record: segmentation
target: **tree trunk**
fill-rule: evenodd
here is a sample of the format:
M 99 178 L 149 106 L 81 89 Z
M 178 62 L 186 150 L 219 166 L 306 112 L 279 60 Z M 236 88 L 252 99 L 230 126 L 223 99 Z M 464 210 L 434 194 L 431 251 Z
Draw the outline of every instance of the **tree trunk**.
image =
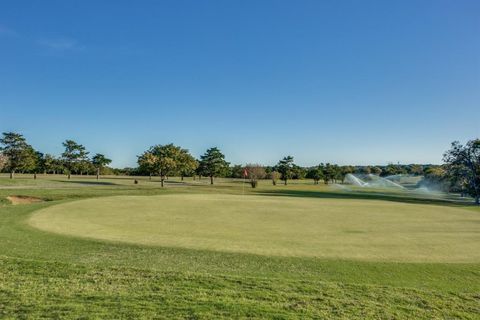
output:
M 181 181 L 183 181 L 184 180 L 184 176 L 182 175 L 181 177 Z
M 14 179 L 14 170 L 13 170 L 11 171 L 10 172 L 10 179 Z
M 152 174 L 150 172 L 149 176 L 149 180 L 152 180 Z
M 36 180 L 37 179 L 37 175 L 35 171 L 34 176 L 34 180 Z
M 475 198 L 475 203 L 476 205 L 480 205 L 480 195 L 477 195 Z
M 287 185 L 287 179 L 284 180 L 284 185 Z
M 99 180 L 100 170 L 100 168 L 97 168 L 96 179 Z
M 68 174 L 68 179 L 72 178 L 71 177 L 70 171 Z
M 212 186 L 214 183 L 214 179 L 213 181 L 214 177 L 212 176 L 210 176 L 210 182 Z
M 164 179 L 165 178 L 161 177 L 161 187 L 164 187 Z
M 276 184 L 276 180 L 272 180 L 272 183 L 275 187 Z

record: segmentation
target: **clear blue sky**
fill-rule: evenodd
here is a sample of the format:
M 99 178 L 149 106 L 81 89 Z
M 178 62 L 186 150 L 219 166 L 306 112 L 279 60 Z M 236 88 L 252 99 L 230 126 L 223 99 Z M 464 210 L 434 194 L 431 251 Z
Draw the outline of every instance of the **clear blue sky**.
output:
M 453 140 L 463 141 L 480 136 L 480 1 L 451 0 L 373 1 L 286 1 L 278 0 L 196 1 L 28 1 L 6 0 L 0 2 L 0 131 L 21 131 L 33 146 L 44 152 L 60 154 L 62 141 L 68 138 L 83 144 L 93 153 L 104 153 L 113 159 L 113 166 L 135 166 L 136 156 L 151 145 L 173 142 L 189 149 L 197 157 L 209 146 L 219 146 L 231 163 L 257 162 L 272 165 L 281 157 L 292 154 L 300 165 L 311 165 L 327 161 L 342 164 L 439 163 L 443 152 Z

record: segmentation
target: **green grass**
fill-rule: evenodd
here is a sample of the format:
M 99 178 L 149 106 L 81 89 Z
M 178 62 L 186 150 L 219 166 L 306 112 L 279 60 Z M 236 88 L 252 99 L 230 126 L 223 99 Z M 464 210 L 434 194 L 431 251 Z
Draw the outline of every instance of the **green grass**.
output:
M 161 246 L 285 256 L 303 256 L 381 261 L 431 262 L 480 262 L 480 234 L 478 230 L 480 215 L 454 207 L 397 203 L 369 200 L 301 198 L 242 195 L 195 194 L 191 195 L 176 194 L 157 196 L 125 196 L 107 197 L 71 202 L 40 210 L 29 219 L 30 224 L 40 229 L 56 233 L 109 240 Z
M 0 318 L 96 318 L 100 319 L 137 318 L 277 318 L 342 318 L 346 319 L 385 318 L 454 318 L 477 319 L 480 312 L 480 266 L 478 262 L 465 263 L 401 262 L 330 258 L 267 255 L 115 242 L 57 234 L 40 230 L 29 225 L 28 221 L 38 209 L 47 209 L 54 205 L 68 205 L 71 201 L 109 196 L 162 196 L 183 195 L 187 198 L 197 194 L 216 197 L 220 195 L 242 195 L 242 186 L 238 181 L 220 181 L 220 185 L 212 187 L 202 180 L 183 187 L 158 188 L 158 182 L 142 179 L 139 185 L 134 185 L 131 178 L 101 180 L 110 184 L 95 184 L 95 179 L 88 178 L 74 179 L 83 183 L 61 182 L 62 177 L 54 177 L 55 181 L 48 179 L 19 179 L 13 182 L 0 178 L 0 199 L 10 195 L 26 195 L 40 197 L 51 201 L 36 204 L 12 206 L 5 201 L 0 206 Z M 463 232 L 479 234 L 479 223 L 474 221 L 480 213 L 479 209 L 451 199 L 405 193 L 345 191 L 323 186 L 314 186 L 305 180 L 294 185 L 273 187 L 264 182 L 257 191 L 245 187 L 245 194 L 256 194 L 260 199 L 266 194 L 290 201 L 334 201 L 372 199 L 383 199 L 382 204 L 442 208 L 438 217 L 460 237 Z M 460 221 L 459 214 L 471 217 L 472 222 Z M 445 214 L 450 210 L 456 218 L 449 221 Z M 456 228 L 456 223 L 464 224 L 461 230 Z M 355 232 L 345 236 L 357 236 Z

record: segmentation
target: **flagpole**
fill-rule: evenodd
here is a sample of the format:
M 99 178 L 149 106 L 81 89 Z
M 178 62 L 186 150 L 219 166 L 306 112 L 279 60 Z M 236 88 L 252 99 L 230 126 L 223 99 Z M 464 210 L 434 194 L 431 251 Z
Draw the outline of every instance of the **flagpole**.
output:
M 245 174 L 244 176 L 242 186 L 242 195 L 244 195 L 245 181 Z
M 242 194 L 244 197 L 244 193 L 245 183 L 246 176 L 245 172 L 246 174 L 246 169 L 244 169 L 243 176 L 242 190 Z

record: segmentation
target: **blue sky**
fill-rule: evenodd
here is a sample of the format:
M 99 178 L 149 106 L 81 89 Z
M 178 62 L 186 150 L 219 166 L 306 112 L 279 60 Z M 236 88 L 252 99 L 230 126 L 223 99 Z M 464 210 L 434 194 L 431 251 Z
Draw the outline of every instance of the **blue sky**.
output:
M 114 166 L 135 166 L 136 156 L 151 145 L 173 142 L 189 149 L 197 157 L 208 147 L 219 146 L 231 163 L 256 162 L 273 165 L 281 157 L 292 154 L 300 165 L 313 165 L 323 161 L 344 164 L 439 163 L 442 154 L 453 140 L 465 141 L 480 135 L 480 1 L 416 1 L 281 1 L 178 1 L 12 1 L 0 2 L 0 130 L 22 132 L 34 147 L 44 152 L 60 154 L 62 140 L 73 139 L 83 144 L 93 153 L 104 153 L 112 158 Z

